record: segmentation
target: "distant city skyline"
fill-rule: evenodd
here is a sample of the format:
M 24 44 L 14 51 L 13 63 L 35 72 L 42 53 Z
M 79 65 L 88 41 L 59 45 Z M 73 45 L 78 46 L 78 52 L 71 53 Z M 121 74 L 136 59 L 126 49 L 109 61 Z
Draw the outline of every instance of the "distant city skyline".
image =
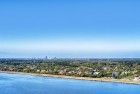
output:
M 42 57 L 49 56 L 47 57 L 70 58 L 140 58 L 140 14 L 139 9 L 140 11 L 140 7 L 139 5 L 140 1 L 136 0 L 118 0 L 116 1 L 108 0 L 107 1 L 101 0 L 44 0 L 38 1 L 40 0 L 22 0 L 18 1 L 16 0 L 12 1 L 8 0 L 3 0 L 5 1 L 0 1 L 0 12 L 1 10 L 0 17 L 0 57 L 11 57 L 15 58 L 28 57 Z

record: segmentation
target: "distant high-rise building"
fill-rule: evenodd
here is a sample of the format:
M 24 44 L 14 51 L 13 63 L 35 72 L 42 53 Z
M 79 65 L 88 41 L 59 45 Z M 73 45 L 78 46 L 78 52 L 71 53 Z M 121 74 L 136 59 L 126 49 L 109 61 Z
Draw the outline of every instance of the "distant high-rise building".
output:
M 48 57 L 48 56 L 46 56 L 45 58 L 47 61 Z

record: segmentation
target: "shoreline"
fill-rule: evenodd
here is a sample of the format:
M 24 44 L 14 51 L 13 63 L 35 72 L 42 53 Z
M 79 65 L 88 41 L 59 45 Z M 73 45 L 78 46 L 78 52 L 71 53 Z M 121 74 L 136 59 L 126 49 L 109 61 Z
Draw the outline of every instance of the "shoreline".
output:
M 35 76 L 50 77 L 57 78 L 70 79 L 79 80 L 92 81 L 105 82 L 120 83 L 127 84 L 131 84 L 140 85 L 140 81 L 135 81 L 127 79 L 128 78 L 120 79 L 106 78 L 97 78 L 83 77 L 68 76 L 63 75 L 59 75 L 45 74 L 31 73 L 19 72 L 5 71 L 0 71 L 0 73 L 4 73 L 15 74 L 28 75 Z

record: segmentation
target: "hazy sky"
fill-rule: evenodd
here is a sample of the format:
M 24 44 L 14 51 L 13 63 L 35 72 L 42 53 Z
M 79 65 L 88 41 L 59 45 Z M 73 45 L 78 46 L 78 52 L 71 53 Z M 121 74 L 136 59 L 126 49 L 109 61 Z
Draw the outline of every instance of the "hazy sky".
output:
M 140 57 L 140 0 L 1 0 L 0 3 L 0 57 L 44 57 L 47 55 L 50 57 L 110 57 Z

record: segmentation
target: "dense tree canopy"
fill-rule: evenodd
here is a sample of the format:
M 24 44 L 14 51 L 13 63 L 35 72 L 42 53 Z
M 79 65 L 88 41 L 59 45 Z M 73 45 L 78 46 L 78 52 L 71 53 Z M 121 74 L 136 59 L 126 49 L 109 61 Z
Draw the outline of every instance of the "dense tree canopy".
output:
M 0 59 L 0 70 L 3 71 L 9 71 L 20 72 L 35 73 L 46 74 L 65 75 L 69 76 L 88 77 L 92 77 L 97 78 L 106 77 L 123 78 L 127 78 L 125 77 L 131 78 L 136 76 L 140 76 L 140 59 L 46 59 L 48 60 L 42 59 Z

